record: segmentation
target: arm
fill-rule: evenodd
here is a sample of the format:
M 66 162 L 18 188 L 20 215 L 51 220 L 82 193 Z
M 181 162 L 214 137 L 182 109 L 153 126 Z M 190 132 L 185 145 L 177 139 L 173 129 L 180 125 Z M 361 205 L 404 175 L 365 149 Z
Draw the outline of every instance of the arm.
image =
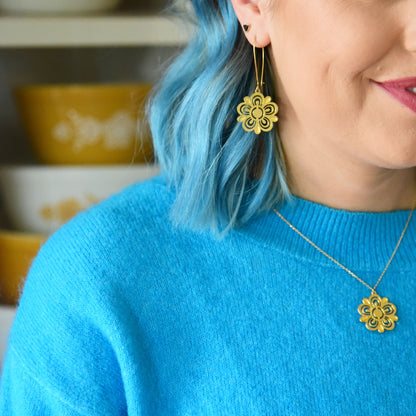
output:
M 0 414 L 11 416 L 48 415 L 46 416 L 78 415 L 98 416 L 126 414 L 123 385 L 116 356 L 111 345 L 111 324 L 107 321 L 105 307 L 100 301 L 99 294 L 94 292 L 93 280 L 90 276 L 94 269 L 78 255 L 86 250 L 76 251 L 61 241 L 59 236 L 55 236 L 42 249 L 29 274 L 11 332 L 9 346 L 2 374 L 0 392 Z

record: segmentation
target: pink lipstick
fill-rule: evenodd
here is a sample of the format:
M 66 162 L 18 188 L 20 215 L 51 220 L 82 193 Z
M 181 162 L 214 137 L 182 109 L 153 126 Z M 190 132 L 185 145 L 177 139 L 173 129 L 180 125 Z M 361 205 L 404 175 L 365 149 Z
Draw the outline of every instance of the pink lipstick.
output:
M 399 79 L 382 82 L 375 82 L 386 91 L 393 97 L 405 106 L 411 110 L 416 114 L 416 77 L 409 77 L 407 78 Z

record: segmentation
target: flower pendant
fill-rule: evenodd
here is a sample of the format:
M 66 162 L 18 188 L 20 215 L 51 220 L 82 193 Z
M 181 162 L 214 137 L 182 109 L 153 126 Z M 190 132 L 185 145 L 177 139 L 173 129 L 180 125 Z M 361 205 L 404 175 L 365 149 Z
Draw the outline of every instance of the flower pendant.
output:
M 243 129 L 248 132 L 254 131 L 257 135 L 263 132 L 267 132 L 271 131 L 273 127 L 273 123 L 277 122 L 278 120 L 277 114 L 279 110 L 277 104 L 273 102 L 270 96 L 265 97 L 257 87 L 254 93 L 251 97 L 245 97 L 243 102 L 238 105 L 237 110 L 239 114 L 237 120 L 243 124 Z
M 382 298 L 375 292 L 368 298 L 364 298 L 362 303 L 358 308 L 358 312 L 362 315 L 360 319 L 361 322 L 365 322 L 367 329 L 373 331 L 378 330 L 381 334 L 386 330 L 393 330 L 395 326 L 395 321 L 399 320 L 396 314 L 397 310 L 395 305 L 389 302 L 387 298 Z

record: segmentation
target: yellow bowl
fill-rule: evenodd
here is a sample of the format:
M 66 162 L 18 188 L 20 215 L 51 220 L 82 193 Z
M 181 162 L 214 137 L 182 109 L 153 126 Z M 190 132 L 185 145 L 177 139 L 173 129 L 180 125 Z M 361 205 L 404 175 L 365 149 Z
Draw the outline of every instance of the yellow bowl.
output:
M 4 304 L 16 305 L 25 282 L 26 276 L 33 260 L 36 256 L 42 244 L 46 241 L 47 237 L 39 234 L 32 234 L 0 230 L 0 302 Z
M 144 113 L 145 103 L 152 86 L 148 84 L 95 84 L 75 85 L 46 85 L 17 87 L 14 91 L 15 100 L 25 129 L 35 152 L 41 162 L 48 164 L 121 164 L 135 162 L 143 163 L 153 160 L 153 147 L 150 131 Z

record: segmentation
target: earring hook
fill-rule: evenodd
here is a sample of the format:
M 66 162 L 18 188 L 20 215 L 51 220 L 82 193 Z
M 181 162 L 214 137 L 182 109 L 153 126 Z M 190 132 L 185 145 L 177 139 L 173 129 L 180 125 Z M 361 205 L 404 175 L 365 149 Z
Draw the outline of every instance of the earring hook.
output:
M 261 78 L 259 83 L 259 77 L 257 59 L 256 44 L 256 40 L 255 38 L 253 45 L 253 53 L 254 57 L 255 69 L 257 85 L 257 90 L 262 91 L 263 86 L 264 84 L 263 79 L 264 81 L 264 73 L 265 57 L 264 48 L 262 48 L 262 59 L 261 74 Z

